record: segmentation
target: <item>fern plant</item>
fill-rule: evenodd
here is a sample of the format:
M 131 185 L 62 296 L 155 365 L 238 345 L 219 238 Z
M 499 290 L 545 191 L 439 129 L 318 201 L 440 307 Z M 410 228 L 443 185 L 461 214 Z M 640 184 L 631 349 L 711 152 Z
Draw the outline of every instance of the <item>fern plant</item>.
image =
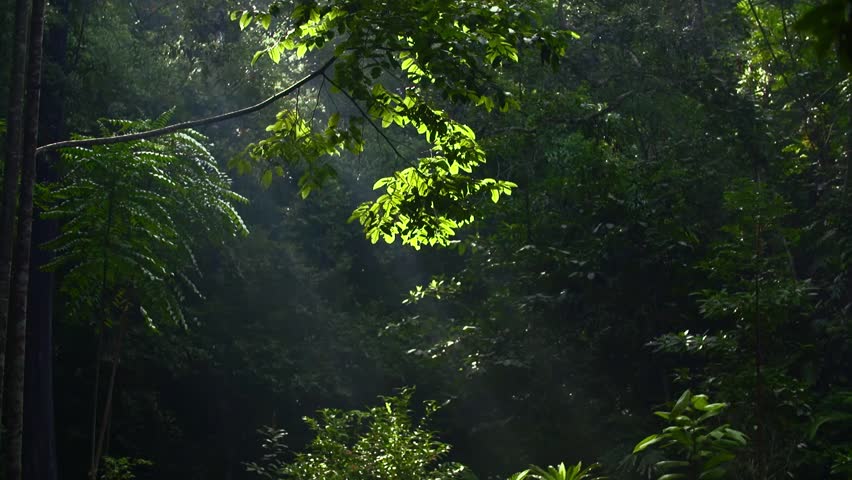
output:
M 230 179 L 220 170 L 205 144 L 208 139 L 195 131 L 188 130 L 155 139 L 63 150 L 62 158 L 68 173 L 58 182 L 42 187 L 40 198 L 45 216 L 62 222 L 61 234 L 45 246 L 55 252 L 55 259 L 45 268 L 64 271 L 63 290 L 69 300 L 71 313 L 84 318 L 102 317 L 105 324 L 110 322 L 108 312 L 114 299 L 121 297 L 133 304 L 151 327 L 167 320 L 186 327 L 182 306 L 188 293 L 201 296 L 194 282 L 201 275 L 193 251 L 205 241 L 223 242 L 226 238 L 249 233 L 234 205 L 246 202 L 245 198 L 232 191 Z M 166 125 L 172 113 L 168 112 L 153 121 L 108 120 L 100 122 L 105 134 L 129 133 Z

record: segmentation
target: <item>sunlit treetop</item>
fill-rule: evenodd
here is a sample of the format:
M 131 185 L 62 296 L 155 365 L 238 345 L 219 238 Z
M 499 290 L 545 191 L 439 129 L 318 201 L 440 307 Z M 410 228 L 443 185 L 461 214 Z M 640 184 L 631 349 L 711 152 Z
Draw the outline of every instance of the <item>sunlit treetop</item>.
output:
M 353 214 L 373 242 L 381 238 L 390 243 L 399 236 L 404 244 L 415 246 L 448 244 L 456 229 L 476 219 L 471 200 L 486 191 L 495 202 L 515 186 L 512 182 L 472 176 L 475 168 L 485 163 L 485 154 L 471 128 L 451 119 L 438 102 L 468 103 L 487 110 L 516 108 L 519 104 L 497 81 L 502 64 L 519 61 L 519 54 L 528 48 L 537 50 L 542 61 L 555 66 L 565 51 L 567 42 L 576 33 L 549 29 L 529 2 L 491 1 L 411 1 L 399 2 L 352 0 L 333 2 L 274 2 L 265 10 L 233 11 L 230 16 L 244 28 L 254 25 L 267 31 L 265 43 L 251 61 L 255 62 L 267 55 L 276 64 L 289 52 L 301 58 L 312 53 L 318 58 L 331 60 L 321 67 L 324 80 L 358 106 L 361 115 L 350 119 L 333 114 L 320 133 L 312 123 L 294 111 L 282 111 L 268 130 L 272 136 L 247 148 L 247 155 L 233 162 L 239 169 L 248 170 L 254 162 L 268 166 L 262 178 L 267 184 L 275 174 L 283 175 L 286 167 L 301 166 L 305 172 L 299 182 L 303 197 L 335 173 L 325 159 L 346 151 L 360 153 L 363 148 L 362 126 L 366 123 L 378 130 L 392 126 L 415 129 L 431 146 L 428 156 L 409 160 L 412 165 L 376 182 L 373 188 L 385 191 L 374 201 L 363 203 Z

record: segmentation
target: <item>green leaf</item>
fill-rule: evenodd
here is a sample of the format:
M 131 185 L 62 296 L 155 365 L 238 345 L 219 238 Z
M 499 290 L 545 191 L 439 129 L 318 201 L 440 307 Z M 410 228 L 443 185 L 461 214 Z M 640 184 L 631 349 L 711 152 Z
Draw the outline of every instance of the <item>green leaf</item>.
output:
M 719 411 L 727 407 L 729 405 L 726 403 L 711 403 L 713 404 L 709 404 L 705 405 L 704 410 L 710 412 L 714 412 Z
M 689 447 L 693 442 L 691 433 L 692 432 L 680 427 L 670 427 L 665 429 L 666 433 L 673 439 L 678 442 L 685 447 Z
M 659 477 L 658 480 L 679 480 L 687 478 L 688 477 L 684 474 L 680 473 L 674 473 L 670 474 L 666 474 Z
M 697 410 L 701 411 L 705 411 L 708 404 L 708 399 L 707 395 L 700 394 L 692 397 L 691 402 L 692 406 Z
M 664 470 L 669 470 L 675 468 L 689 467 L 690 463 L 686 461 L 665 460 L 665 461 L 656 462 L 655 466 L 659 469 Z
M 810 426 L 807 433 L 807 437 L 810 439 L 814 439 L 818 431 L 824 424 L 834 422 L 848 422 L 852 423 L 852 413 L 840 412 L 831 412 L 831 413 L 818 417 Z
M 740 431 L 729 428 L 724 428 L 726 435 L 734 440 L 734 441 L 743 446 L 747 444 L 747 438 L 744 433 L 740 432 Z
M 371 189 L 375 190 L 379 189 L 386 185 L 390 183 L 393 179 L 389 177 L 385 177 L 387 178 L 382 178 L 376 181 Z
M 258 16 L 258 19 L 261 24 L 265 30 L 268 30 L 271 24 L 272 17 L 269 13 L 265 13 Z
M 240 18 L 239 23 L 240 29 L 243 30 L 250 24 L 252 20 L 252 16 L 250 12 L 248 11 L 243 11 L 243 12 Z
M 340 113 L 338 112 L 334 112 L 330 117 L 328 121 L 328 127 L 333 128 L 337 126 L 339 122 L 340 118 Z
M 273 45 L 268 51 L 269 55 L 272 61 L 277 64 L 280 62 L 281 56 L 281 50 L 279 46 L 277 45 Z
M 721 467 L 716 467 L 709 470 L 706 470 L 698 475 L 699 480 L 718 480 L 724 477 L 726 473 L 725 469 Z
M 642 451 L 648 447 L 659 442 L 665 438 L 657 434 L 653 434 L 646 437 L 642 440 L 634 447 L 633 452 L 634 454 Z
M 692 395 L 690 391 L 686 389 L 682 394 L 673 407 L 671 412 L 672 416 L 677 416 L 681 414 L 690 403 L 690 399 Z
M 510 480 L 523 480 L 529 475 L 530 471 L 529 469 L 513 474 L 509 479 Z

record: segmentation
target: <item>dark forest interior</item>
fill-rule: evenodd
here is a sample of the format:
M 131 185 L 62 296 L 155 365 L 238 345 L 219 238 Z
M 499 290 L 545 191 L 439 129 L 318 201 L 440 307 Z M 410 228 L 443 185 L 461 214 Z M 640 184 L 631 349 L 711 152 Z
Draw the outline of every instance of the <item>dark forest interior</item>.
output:
M 221 0 L 0 0 L 0 163 L 3 169 L 0 256 L 1 480 L 476 480 L 713 480 L 852 479 L 852 0 L 266 0 L 240 3 Z

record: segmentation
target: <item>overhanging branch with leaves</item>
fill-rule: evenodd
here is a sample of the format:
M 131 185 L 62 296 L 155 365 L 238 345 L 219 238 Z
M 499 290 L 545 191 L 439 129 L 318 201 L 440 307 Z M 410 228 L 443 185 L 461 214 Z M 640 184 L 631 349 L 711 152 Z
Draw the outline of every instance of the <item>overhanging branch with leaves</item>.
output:
M 283 90 L 261 102 L 254 105 L 226 113 L 200 119 L 181 122 L 161 128 L 129 134 L 56 142 L 38 147 L 35 153 L 39 154 L 63 148 L 80 147 L 89 147 L 97 145 L 104 145 L 153 138 L 184 130 L 208 125 L 247 115 L 261 110 L 281 99 L 288 96 L 315 78 L 323 76 L 325 72 L 335 61 L 337 57 L 332 57 L 320 67 Z

